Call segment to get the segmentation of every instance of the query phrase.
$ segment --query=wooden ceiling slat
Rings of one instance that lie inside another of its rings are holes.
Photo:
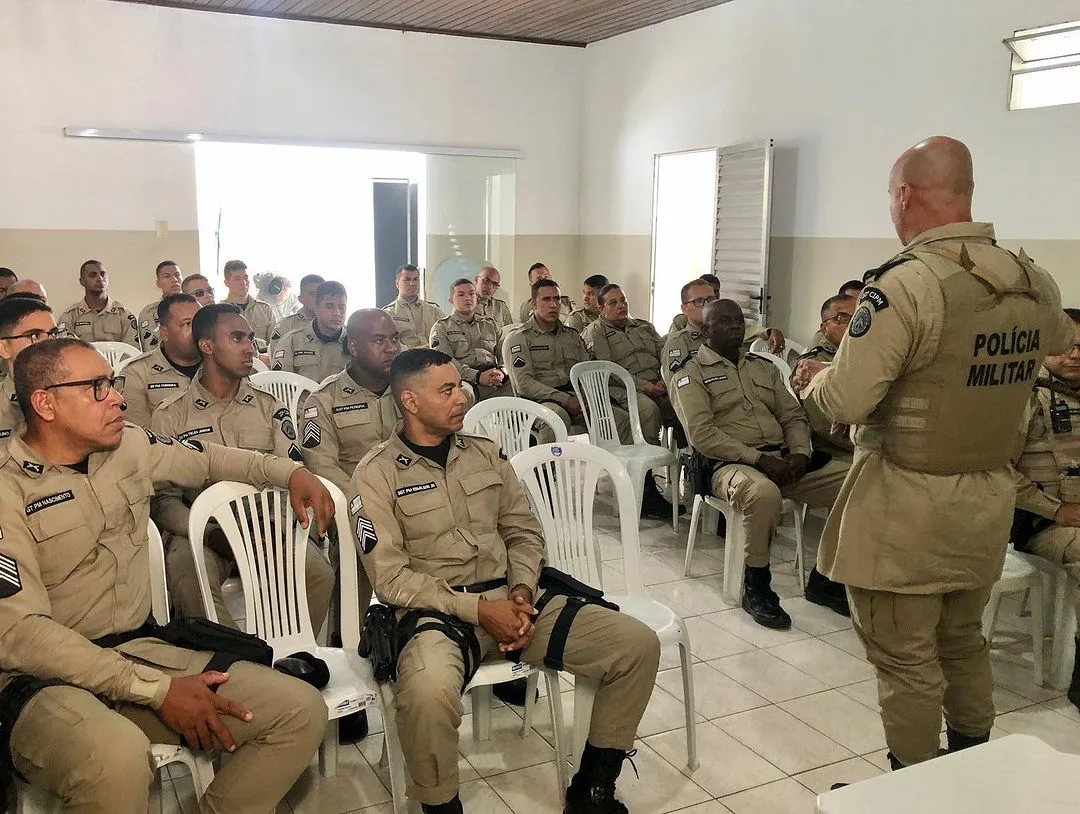
[[[323,21],[333,23],[431,31],[442,33],[582,45],[721,4],[730,0],[113,0],[117,2],[139,2],[145,4],[287,18]]]

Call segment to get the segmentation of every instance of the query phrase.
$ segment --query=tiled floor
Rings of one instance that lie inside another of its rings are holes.
[[[838,781],[859,781],[887,769],[885,742],[877,710],[876,683],[848,620],[803,600],[794,572],[792,547],[781,537],[774,546],[774,584],[795,624],[790,631],[770,631],[755,625],[741,609],[729,607],[721,598],[722,541],[708,534],[699,542],[690,579],[681,578],[687,525],[684,519],[678,535],[660,521],[642,521],[642,570],[651,595],[685,616],[692,637],[700,769],[687,772],[681,679],[676,652],[665,652],[656,688],[638,733],[637,774],[627,765],[619,782],[620,796],[633,814],[811,814],[816,794]],[[522,741],[518,710],[502,707],[493,711],[493,740],[474,744],[468,714],[461,727],[462,797],[467,814],[551,814],[561,811],[552,758],[550,722],[545,705],[538,705],[533,731]],[[1059,692],[1034,685],[1030,665],[1017,664],[1017,657],[1030,649],[1017,603],[1006,600],[999,625],[1019,633],[1012,654],[995,658],[997,722],[993,734],[1022,733],[1035,734],[1057,749],[1080,754],[1080,713]],[[372,734],[358,746],[342,746],[338,777],[322,779],[314,760],[278,811],[317,814],[392,814],[387,774],[378,768],[381,746],[379,715],[372,711]],[[622,588],[620,544],[610,533],[618,528],[609,516],[598,515],[605,562],[605,588],[613,593]],[[167,812],[195,812],[192,788],[186,776],[163,782]],[[572,716],[573,692],[563,692],[566,715]],[[811,518],[808,539],[815,539],[820,524]]]

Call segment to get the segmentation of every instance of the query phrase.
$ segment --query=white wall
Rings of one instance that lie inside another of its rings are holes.
[[[100,0],[0,0],[0,229],[154,230],[155,221],[168,220],[171,231],[196,228],[194,159],[188,145],[65,139],[60,132],[65,125],[226,133],[241,135],[521,150],[525,156],[517,165],[517,229],[530,234],[577,234],[582,50],[166,9]],[[144,300],[153,292],[147,279]]]

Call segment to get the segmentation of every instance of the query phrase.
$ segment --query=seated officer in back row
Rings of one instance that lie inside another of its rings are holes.
[[[476,288],[467,278],[461,278],[452,283],[449,301],[453,309],[451,315],[440,319],[431,330],[430,347],[441,350],[452,357],[461,377],[475,388],[477,401],[499,395],[512,395],[509,378],[498,362],[497,353],[500,335],[499,327],[493,320],[476,315]]]
[[[815,507],[832,507],[848,468],[832,460],[813,472],[808,471],[811,455],[809,420],[772,363],[742,350],[746,325],[740,305],[731,300],[721,300],[704,306],[705,342],[697,354],[673,373],[673,402],[693,448],[712,461],[712,492],[728,501],[742,516],[746,553],[742,606],[761,626],[786,630],[792,623],[771,587],[770,548],[784,497]],[[843,586],[829,580],[813,568],[804,592],[806,599],[847,616],[848,610]]]
[[[501,284],[501,275],[497,268],[489,264],[484,264],[475,278],[474,283],[477,294],[477,315],[491,319],[495,322],[501,332],[507,326],[515,321],[506,302],[494,296]]]
[[[398,296],[393,302],[383,308],[395,321],[404,347],[426,347],[434,324],[444,316],[439,308],[421,298],[421,276],[418,267],[412,264],[405,264],[398,268],[395,279]]]
[[[182,293],[182,271],[175,261],[165,260],[158,264],[155,271],[155,285],[161,292],[161,296],[142,308],[138,316],[140,346],[144,352],[156,348],[159,343],[159,306],[163,298],[170,295]]]
[[[606,276],[599,274],[595,274],[588,277],[583,281],[581,289],[583,303],[581,307],[574,309],[566,320],[566,324],[581,333],[600,316],[600,310],[599,297],[600,293],[610,282]]]
[[[0,359],[4,360],[10,370],[19,354],[37,342],[56,338],[58,331],[51,308],[42,301],[32,297],[10,296],[0,300]],[[16,396],[13,376],[8,376],[0,380],[0,449],[6,447],[12,437],[21,432],[25,424],[23,413]]]
[[[175,294],[164,297],[158,305],[159,343],[151,350],[129,360],[124,366],[125,386],[126,420],[145,428],[149,428],[153,412],[166,400],[186,391],[201,365],[202,359],[191,333],[192,320],[201,306],[191,295]]]
[[[94,814],[146,812],[152,777],[150,743],[182,743],[206,751],[220,744],[235,754],[221,765],[200,804],[200,812],[262,814],[273,810],[309,762],[325,731],[327,712],[321,694],[307,684],[261,666],[164,643],[150,626],[151,586],[147,536],[149,503],[155,488],[169,482],[193,488],[219,479],[289,488],[297,516],[306,519],[306,506],[314,507],[316,527],[326,529],[334,509],[327,491],[310,472],[290,460],[193,441],[179,443],[125,423],[112,368],[90,345],[74,338],[37,343],[21,353],[14,369],[16,389],[28,426],[0,456],[0,668],[0,707],[13,766],[27,781],[60,797],[66,811]]]
[[[821,341],[799,356],[799,360],[808,359],[824,363],[831,363],[854,315],[856,304],[855,299],[844,295],[837,295],[825,300],[820,311],[821,323],[819,333]],[[850,426],[833,422],[818,410],[814,402],[804,404],[811,426],[814,446],[850,462],[855,447],[850,438]],[[794,371],[791,380],[793,387],[796,382]]]
[[[281,318],[274,326],[270,335],[270,354],[272,359],[277,342],[294,330],[309,327],[315,318],[315,305],[318,286],[325,282],[325,278],[315,274],[308,274],[301,278],[299,287],[300,291],[298,298],[300,309]]]
[[[1036,381],[1025,428],[1022,453],[1016,465],[1018,473],[1018,491],[1011,540],[1017,550],[1033,553],[1063,567],[1073,581],[1080,581],[1080,309],[1064,310],[1076,325],[1073,343],[1067,353],[1047,357]],[[1080,708],[1080,640],[1079,639],[1067,699]],[[1080,622],[1080,600],[1074,610]]]
[[[519,397],[538,402],[553,410],[568,428],[584,425],[582,407],[570,383],[570,370],[575,364],[591,359],[579,333],[559,320],[561,298],[558,284],[548,279],[539,279],[532,287],[532,316],[505,340],[508,367],[515,394]],[[613,407],[620,437],[624,440],[630,439],[629,414],[621,408]]]
[[[204,361],[199,374],[187,390],[164,402],[153,414],[151,426],[155,433],[185,441],[194,439],[301,461],[294,428],[287,408],[273,396],[251,386],[248,381],[255,352],[254,333],[239,307],[227,302],[200,309],[193,320],[192,333]],[[179,616],[202,617],[205,613],[188,534],[189,508],[202,490],[173,488],[161,491],[153,502],[153,519],[162,531],[166,550],[166,569],[172,602]],[[232,561],[231,551],[219,528],[212,528],[205,539],[205,563],[218,622],[233,628],[237,626],[223,601],[220,587],[228,576]],[[327,614],[334,585],[333,571],[322,553],[309,543],[306,561],[306,580],[309,610],[314,628],[318,632]]]
[[[539,597],[543,610],[533,617],[545,542],[517,477],[494,441],[461,433],[466,402],[459,377],[449,357],[435,350],[408,350],[391,364],[391,385],[404,419],[403,429],[366,456],[354,474],[351,506],[358,548],[379,600],[406,613],[402,625],[414,618],[439,626],[406,639],[400,652],[395,693],[396,721],[411,780],[408,795],[420,801],[425,812],[462,813],[458,792],[458,729],[463,711],[460,694],[470,669],[461,648],[444,631],[465,633],[465,650],[481,654],[519,653],[525,663],[541,663],[552,641],[563,644],[562,660],[568,672],[599,680],[588,738],[578,771],[565,795],[567,814],[619,814],[627,809],[614,798],[615,783],[653,688],[660,646],[652,630],[630,616],[593,604],[582,605],[562,643],[552,630],[567,603],[565,596]]]
[[[275,344],[272,359],[272,369],[296,373],[318,383],[342,371],[348,362],[348,355],[343,343],[342,331],[347,311],[347,294],[343,284],[333,281],[319,283],[315,297],[315,318],[310,324],[292,331]]]
[[[96,260],[87,260],[81,265],[78,279],[85,293],[83,298],[68,307],[58,318],[58,326],[69,334],[89,342],[109,341],[126,343],[136,348],[141,347],[136,316],[123,305],[109,296],[109,277],[104,264]]]

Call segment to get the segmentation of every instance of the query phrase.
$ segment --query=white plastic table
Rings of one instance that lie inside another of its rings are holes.
[[[1029,735],[1010,735],[963,751],[818,795],[816,809],[819,814],[966,814],[1074,814],[1080,810],[1080,756],[1059,752],[1037,738]]]

